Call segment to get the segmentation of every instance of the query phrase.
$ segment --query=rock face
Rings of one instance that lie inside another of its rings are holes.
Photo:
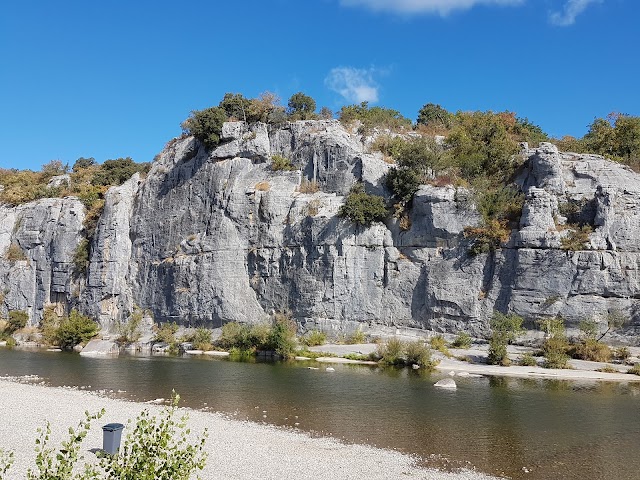
[[[36,323],[45,305],[53,301],[79,306],[109,328],[127,316],[135,305],[152,311],[157,321],[174,321],[195,326],[218,326],[227,321],[257,322],[275,311],[289,311],[302,326],[337,332],[403,326],[454,332],[486,333],[493,309],[521,314],[530,322],[544,316],[562,315],[572,327],[587,316],[603,321],[607,313],[618,309],[632,318],[626,332],[631,339],[640,323],[640,177],[628,169],[596,156],[561,153],[550,143],[524,152],[527,159],[517,182],[527,197],[520,225],[506,245],[492,253],[472,256],[462,230],[479,222],[471,194],[462,188],[422,186],[415,196],[409,218],[359,228],[337,214],[346,194],[356,181],[363,181],[368,192],[387,195],[383,178],[389,167],[380,154],[369,153],[361,138],[344,130],[337,121],[304,121],[273,128],[263,124],[226,123],[222,131],[223,143],[211,152],[190,136],[172,141],[158,157],[144,180],[136,176],[120,187],[110,189],[95,237],[87,277],[75,282],[71,276],[73,251],[79,241],[84,207],[75,199],[50,199],[15,208],[0,208],[0,248],[6,250],[16,242],[29,260],[0,260],[0,279],[7,290],[3,309],[28,309]],[[593,225],[587,246],[578,251],[561,250],[562,241],[577,223]],[[272,171],[270,158],[275,154],[288,158],[296,171]]]

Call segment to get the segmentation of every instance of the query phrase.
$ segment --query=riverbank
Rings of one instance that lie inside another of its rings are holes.
[[[304,433],[262,424],[230,419],[220,414],[189,410],[189,424],[197,435],[205,426],[210,433],[205,447],[209,455],[205,469],[199,475],[203,480],[259,478],[268,479],[320,478],[347,479],[373,479],[406,478],[430,480],[488,480],[495,478],[470,470],[452,473],[417,467],[415,458],[398,452],[361,445],[345,444],[331,438],[313,438]],[[48,420],[52,426],[52,445],[58,445],[65,436],[69,427],[74,426],[82,419],[85,411],[96,412],[102,408],[106,408],[106,415],[93,425],[83,444],[83,454],[88,461],[96,457],[88,450],[101,447],[102,443],[101,425],[112,422],[126,423],[144,409],[159,413],[161,406],[130,402],[102,397],[92,392],[19,383],[0,378],[0,449],[15,451],[15,463],[7,477],[15,480],[26,478],[26,470],[34,465],[36,430]],[[189,392],[181,392],[185,398]]]

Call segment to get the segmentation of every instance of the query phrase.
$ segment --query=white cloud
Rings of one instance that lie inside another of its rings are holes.
[[[439,14],[444,16],[456,10],[466,10],[478,5],[514,6],[523,4],[526,0],[340,0],[340,3],[345,6],[364,6],[376,11],[388,11],[403,14],[414,14],[418,13],[429,14]]]
[[[552,24],[558,26],[566,26],[573,25],[577,16],[583,12],[590,4],[597,3],[601,3],[602,0],[567,0],[562,10],[563,11],[552,12],[549,19]]]
[[[374,103],[378,101],[378,86],[373,77],[376,69],[359,69],[351,67],[338,67],[332,69],[324,80],[325,85],[330,89],[338,93],[347,100],[355,103],[368,102]]]

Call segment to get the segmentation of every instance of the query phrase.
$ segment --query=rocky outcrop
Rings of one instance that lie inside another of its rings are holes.
[[[344,130],[337,121],[290,122],[278,128],[236,122],[224,124],[221,145],[209,152],[191,136],[173,140],[157,158],[145,180],[136,176],[120,187],[110,189],[95,237],[86,280],[75,284],[70,273],[74,247],[79,242],[83,210],[77,199],[48,200],[12,209],[1,209],[0,247],[5,250],[15,241],[25,250],[28,261],[1,261],[0,277],[9,290],[2,308],[28,309],[36,318],[49,301],[79,302],[81,308],[97,317],[106,328],[125,317],[135,305],[152,310],[156,320],[214,327],[231,320],[252,322],[267,318],[273,311],[289,311],[306,329],[315,326],[332,332],[402,326],[484,334],[493,311],[516,312],[532,323],[538,317],[563,315],[572,326],[588,316],[601,320],[612,310],[622,310],[632,319],[626,333],[634,334],[639,321],[640,178],[627,168],[596,156],[561,153],[550,143],[524,152],[525,162],[517,182],[527,198],[518,229],[513,231],[509,242],[493,253],[471,256],[463,228],[480,222],[470,193],[463,188],[423,185],[415,195],[408,217],[359,228],[337,214],[353,183],[361,180],[369,192],[388,196],[383,180],[389,166],[378,153],[370,153],[361,138]],[[578,223],[592,225],[588,245],[578,252],[561,250],[562,241]],[[296,171],[272,171],[271,157],[277,154],[290,160]]]

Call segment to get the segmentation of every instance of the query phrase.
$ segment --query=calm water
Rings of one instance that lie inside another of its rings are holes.
[[[496,378],[457,378],[458,390],[451,392],[432,387],[442,375],[418,374],[412,371],[336,365],[334,373],[307,369],[305,364],[245,363],[205,358],[188,358],[123,356],[111,359],[84,358],[76,354],[0,349],[0,375],[38,375],[52,385],[70,385],[120,391],[116,396],[145,401],[170,396],[172,387],[182,395],[182,405],[225,412],[243,418],[289,426],[299,423],[297,428],[354,442],[393,448],[422,456],[426,464],[464,466],[468,462],[485,472],[529,479],[640,479],[640,386],[609,383],[578,384],[571,382]]]

